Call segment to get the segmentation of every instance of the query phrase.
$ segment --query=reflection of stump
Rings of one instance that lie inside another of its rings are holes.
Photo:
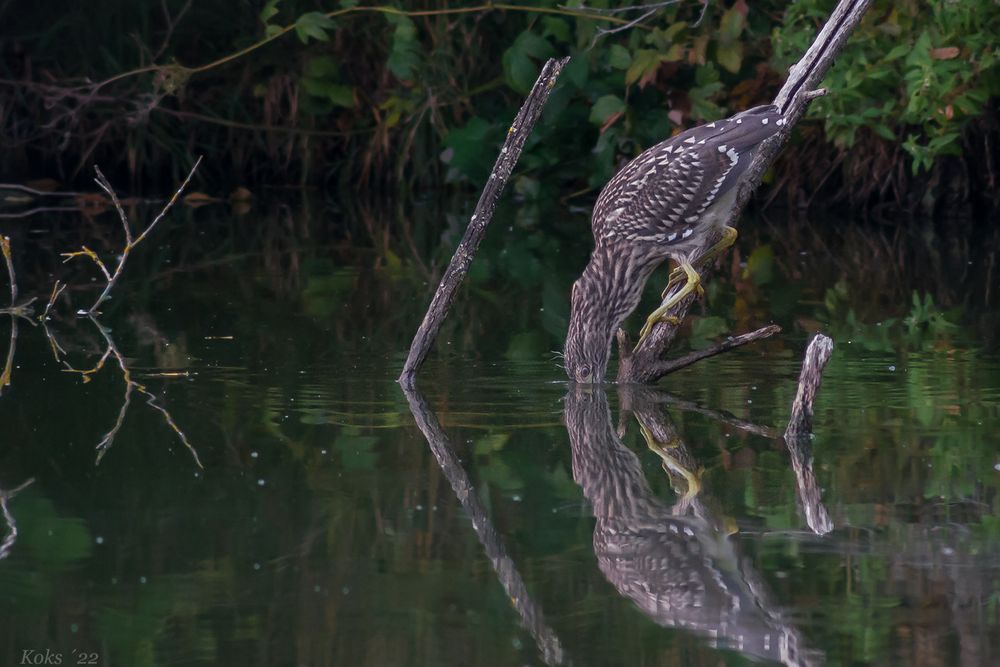
[[[684,628],[716,639],[720,645],[751,656],[793,664],[813,663],[815,657],[803,653],[801,635],[784,621],[759,586],[760,576],[745,570],[734,544],[724,533],[713,528],[710,517],[676,517],[669,506],[654,495],[643,474],[638,457],[622,444],[613,428],[606,395],[599,389],[586,390],[576,387],[566,398],[565,419],[572,448],[574,478],[592,505],[596,521],[593,543],[600,570],[619,592],[633,601],[645,614],[664,627]],[[640,395],[635,395],[631,406],[637,415],[648,416],[654,408]],[[646,426],[655,432],[665,428],[662,419],[658,424]]]

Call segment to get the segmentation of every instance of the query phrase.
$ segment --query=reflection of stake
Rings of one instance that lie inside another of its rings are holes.
[[[94,251],[83,245],[81,250],[62,254],[66,262],[76,257],[85,256],[91,259],[102,273],[106,281],[106,286],[92,306],[78,314],[92,317],[99,313],[97,309],[109,296],[112,289],[117,283],[124,269],[126,262],[131,251],[145,239],[176,202],[188,184],[201,162],[203,157],[199,157],[186,178],[171,198],[149,226],[137,237],[133,238],[128,219],[114,190],[99,168],[95,167],[97,175],[95,181],[110,197],[117,211],[125,233],[126,242],[113,273]]]
[[[197,453],[168,411],[157,402],[157,398],[142,385],[132,379],[131,372],[107,329],[91,316],[91,320],[106,342],[106,349],[99,361],[92,369],[80,370],[71,367],[67,362],[63,362],[66,367],[65,371],[80,374],[85,383],[90,381],[91,377],[102,369],[109,357],[113,355],[117,361],[126,385],[122,404],[113,427],[102,438],[96,447],[99,452],[96,461],[98,465],[112,444],[122,425],[130,404],[133,390],[147,397],[146,404],[161,413],[166,423],[175,433],[191,454],[197,466],[203,468]]]
[[[402,384],[412,414],[438,463],[471,521],[474,529],[508,597],[521,617],[524,626],[534,638],[545,663],[551,665],[561,664],[564,660],[563,648],[554,632],[545,622],[541,608],[535,603],[491,520],[437,418],[419,391]]]
[[[0,560],[6,558],[9,554],[16,540],[18,534],[16,522],[8,507],[8,501],[13,499],[20,492],[34,482],[34,477],[26,481],[11,491],[5,491],[0,488],[0,511],[7,526],[7,534],[0,545]]]

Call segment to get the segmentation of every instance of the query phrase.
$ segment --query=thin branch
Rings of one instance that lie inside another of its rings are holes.
[[[764,142],[757,151],[746,173],[741,179],[735,204],[728,218],[728,225],[734,227],[743,209],[765,173],[787,141],[792,129],[804,113],[810,100],[818,95],[816,89],[854,29],[866,12],[873,0],[841,0],[838,4],[804,56],[790,69],[788,78],[773,103],[781,109],[785,122],[780,132]],[[658,322],[632,355],[629,362],[620,365],[617,379],[619,383],[644,382],[651,374],[645,369],[657,367],[672,344],[696,296],[692,294],[677,304],[669,314],[677,324],[666,321]],[[709,235],[702,249],[703,253],[719,240],[719,235]]]
[[[48,318],[50,312],[55,303],[58,298],[66,288],[66,284],[61,283],[57,278],[54,284],[48,301],[43,312],[39,318],[39,321],[44,323]]]
[[[165,216],[177,201],[188,185],[202,161],[203,157],[200,155],[185,179],[153,221],[137,237],[133,238],[128,219],[114,190],[99,168],[95,166],[96,176],[95,181],[110,197],[117,211],[126,236],[126,244],[119,257],[115,270],[112,274],[97,254],[85,246],[79,251],[60,254],[66,258],[64,262],[80,256],[86,256],[94,262],[105,276],[106,282],[105,287],[92,306],[87,311],[78,311],[80,315],[91,317],[97,316],[100,305],[109,298],[111,291],[118,282],[124,270],[128,258],[133,249],[145,239]]]
[[[569,61],[569,57],[561,59],[549,59],[544,66],[529,95],[510,127],[505,141],[463,237],[442,278],[431,303],[411,343],[406,361],[398,382],[404,386],[413,386],[416,374],[425,360],[462,283],[494,212],[498,200],[526,141],[539,117],[562,69]]]
[[[0,250],[5,261],[9,277],[10,299],[10,308],[14,307],[18,294],[18,290],[15,272],[13,265],[10,238],[0,234]]]
[[[126,245],[132,245],[133,241],[129,223],[120,201],[116,193],[100,169],[96,164],[94,168],[97,175],[94,179],[98,186],[106,192],[111,199],[117,211],[126,235]]]
[[[693,364],[699,361],[774,335],[782,331],[779,325],[768,325],[757,330],[729,338],[722,342],[706,349],[693,351],[681,357],[665,360],[657,360],[651,363],[633,353],[626,333],[620,329],[618,333],[618,343],[620,358],[619,379],[624,374],[628,376],[630,382],[646,384],[654,383],[663,377]],[[642,360],[642,364],[637,364],[637,360]]]

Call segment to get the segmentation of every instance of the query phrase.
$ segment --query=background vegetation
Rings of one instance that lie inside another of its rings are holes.
[[[479,184],[494,158],[493,150],[545,57],[566,53],[574,56],[520,165],[515,189],[523,198],[564,198],[599,188],[619,162],[675,131],[771,99],[790,63],[797,59],[833,6],[833,0],[676,2],[631,25],[646,14],[607,8],[622,3],[545,0],[520,5],[431,0],[363,7],[353,0],[130,1],[96,0],[0,6],[0,126],[6,148],[0,157],[4,180],[46,176],[72,182],[95,162],[137,185],[176,179],[200,152],[208,156],[203,174],[219,188],[258,184],[426,190],[452,183]],[[833,94],[816,104],[772,177],[789,205],[809,205],[815,196],[856,206],[944,207],[967,201],[995,208],[998,129],[1000,5],[990,0],[880,0],[874,5],[826,82]]]

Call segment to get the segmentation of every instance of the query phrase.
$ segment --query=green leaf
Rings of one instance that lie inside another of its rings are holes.
[[[261,22],[267,25],[270,19],[274,17],[279,11],[277,7],[281,0],[268,0],[259,14],[259,18]]]
[[[663,55],[657,51],[646,49],[640,49],[634,56],[625,76],[625,81],[626,85],[630,85],[639,80],[650,71],[655,71],[663,60]]]
[[[566,43],[570,41],[571,37],[570,25],[564,19],[550,16],[545,16],[541,21],[544,28],[543,37],[551,36],[558,42]]]
[[[516,91],[522,93],[529,92],[537,76],[539,69],[534,60],[551,57],[555,52],[547,41],[529,30],[525,30],[520,34],[512,45],[503,53],[502,62],[506,79],[509,86]]]
[[[417,29],[413,21],[407,16],[390,14],[386,16],[389,23],[395,26],[392,39],[392,44],[387,64],[391,72],[401,80],[413,80],[415,72],[420,63],[420,53],[419,42],[417,38]]]
[[[743,30],[746,21],[742,11],[741,13],[735,5],[723,14],[720,24],[719,32],[720,40],[728,43],[735,42]]]
[[[624,112],[625,108],[625,104],[623,100],[617,96],[613,95],[605,95],[598,99],[592,107],[589,116],[590,122],[599,125],[603,125],[613,114]]]
[[[271,24],[273,25],[267,25],[265,32],[266,37],[270,38],[282,32],[283,28],[280,26]]]
[[[742,61],[742,57],[743,45],[738,42],[727,44],[720,44],[717,49],[716,56],[717,61],[723,68],[732,73],[738,73],[740,69]]]
[[[633,59],[627,49],[620,45],[616,44],[609,49],[609,64],[612,68],[622,70],[629,68]]]
[[[295,25],[295,29],[298,37],[303,44],[308,43],[309,37],[318,41],[328,41],[329,37],[326,31],[335,27],[335,23],[331,19],[321,12],[310,12],[299,17]]]

